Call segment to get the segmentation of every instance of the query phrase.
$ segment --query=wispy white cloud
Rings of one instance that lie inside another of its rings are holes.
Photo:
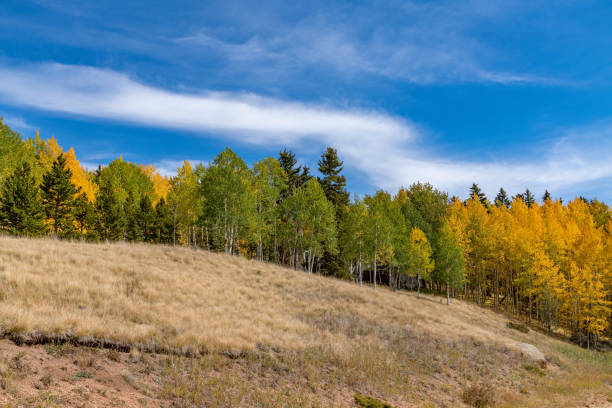
[[[512,192],[522,191],[527,187],[538,190],[546,188],[568,192],[577,184],[612,179],[612,165],[606,152],[612,151],[612,126],[597,126],[590,129],[561,130],[557,139],[543,150],[543,154],[531,160],[479,161],[455,160],[430,154],[418,146],[426,136],[410,121],[383,113],[353,109],[340,109],[330,106],[304,104],[266,98],[251,94],[237,94],[206,92],[198,94],[185,94],[167,91],[142,84],[121,73],[89,67],[47,64],[0,68],[0,98],[6,102],[60,113],[130,122],[145,126],[192,130],[206,135],[252,145],[283,146],[300,149],[310,145],[320,146],[329,145],[338,148],[348,167],[364,173],[372,185],[392,189],[418,181],[428,181],[450,193],[463,195],[471,182],[477,182],[491,195],[501,186]],[[181,162],[166,161],[155,164],[165,174],[172,174]],[[589,148],[584,138],[600,143]]]
[[[207,165],[208,161],[204,160],[190,159],[174,160],[176,159],[163,159],[152,164],[161,175],[169,177],[176,175],[178,168],[182,167],[186,161],[194,168],[200,164]]]
[[[14,128],[18,130],[25,131],[30,131],[34,129],[34,126],[26,122],[25,119],[20,116],[4,115],[0,114],[0,117],[2,117],[3,122]]]
[[[353,9],[329,10],[324,14],[308,13],[301,19],[289,23],[277,21],[266,27],[258,26],[250,28],[246,25],[231,28],[215,29],[208,27],[175,39],[175,43],[193,50],[225,59],[232,70],[243,68],[247,71],[268,71],[271,65],[279,75],[312,68],[338,72],[344,75],[368,74],[425,85],[437,83],[476,82],[508,84],[557,84],[563,82],[546,76],[510,68],[513,61],[486,42],[484,38],[473,35],[472,28],[484,22],[506,24],[509,16],[516,18],[534,8],[527,3],[489,2],[449,2],[425,3],[408,1],[382,8],[370,5],[362,5]]]

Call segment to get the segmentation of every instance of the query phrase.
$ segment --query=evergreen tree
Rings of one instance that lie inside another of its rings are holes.
[[[86,193],[81,193],[76,197],[75,202],[74,215],[78,230],[81,236],[87,235],[90,239],[96,237],[95,230],[95,211],[93,205],[89,201]]]
[[[500,189],[495,199],[495,203],[497,207],[506,206],[504,207],[509,208],[511,204],[511,201],[506,192],[503,188],[500,188]]]
[[[528,206],[526,207],[531,207],[535,202],[535,198],[534,196],[528,188],[527,188],[523,194],[522,195],[523,202]]]
[[[343,169],[343,162],[339,160],[336,150],[330,147],[329,146],[322,155],[318,163],[318,170],[324,176],[319,178],[318,179],[323,189],[328,200],[335,206],[337,210],[341,211],[348,205],[349,199],[349,195],[346,189],[346,178],[341,173]]]
[[[136,199],[133,192],[129,190],[127,199],[124,205],[125,218],[126,224],[126,229],[125,231],[126,239],[130,241],[142,241],[144,238],[142,231],[140,227],[140,203]]]
[[[322,154],[318,164],[318,169],[323,177],[317,178],[327,198],[335,208],[335,212],[337,225],[339,228],[341,219],[347,207],[349,200],[349,195],[346,189],[346,178],[341,173],[343,169],[343,162],[339,160],[336,149],[329,147]],[[327,251],[323,255],[321,261],[321,267],[327,274],[331,275],[340,276],[345,275],[345,269],[342,264],[342,255],[338,253],[334,255]]]
[[[122,204],[116,194],[116,190],[111,181],[101,177],[100,180],[99,190],[96,197],[97,227],[98,232],[101,238],[105,240],[119,240],[124,239],[125,216]]]
[[[155,238],[155,212],[148,194],[143,194],[140,199],[139,205],[138,222],[140,234],[142,238],[145,242],[154,242]]]
[[[474,182],[470,188],[470,197],[468,198],[472,198],[476,196],[481,203],[485,206],[488,207],[489,203],[487,198],[485,194],[481,191],[480,187],[475,183]]]
[[[545,203],[549,200],[552,200],[551,196],[548,190],[546,189],[544,194],[542,198],[542,202]]]
[[[71,181],[72,173],[66,166],[66,161],[63,155],[59,154],[47,172],[43,174],[43,180],[41,185],[42,195],[42,205],[50,225],[51,232],[56,236],[65,237],[73,235],[75,231],[74,226],[75,196],[79,191]]]
[[[311,178],[310,174],[310,169],[306,166],[297,166],[297,161],[293,152],[284,149],[279,154],[279,160],[281,167],[287,175],[287,187],[281,193],[281,199],[287,197],[293,190],[302,186]]]
[[[32,174],[31,168],[28,162],[23,162],[21,166],[18,166],[12,174],[4,181],[0,195],[0,226],[7,229],[10,233],[17,235],[33,236],[40,235],[44,232],[45,228],[43,218],[43,211],[39,201],[39,189]]]
[[[169,208],[164,198],[161,198],[155,207],[155,224],[154,222],[155,233],[154,233],[156,242],[161,243],[168,244],[172,243],[173,233],[173,225],[172,216]]]

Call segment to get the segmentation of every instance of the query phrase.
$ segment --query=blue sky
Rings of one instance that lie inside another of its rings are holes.
[[[44,138],[54,134],[65,147],[74,146],[79,160],[92,167],[121,155],[128,160],[154,164],[169,174],[182,159],[207,162],[228,145],[250,163],[286,147],[295,151],[301,162],[315,168],[318,155],[327,144],[338,148],[352,192],[370,193],[379,188],[392,189],[424,180],[463,198],[472,182],[478,182],[491,197],[502,185],[511,195],[529,188],[541,197],[545,188],[568,200],[579,194],[612,202],[612,5],[603,1],[502,1],[376,2],[354,1],[264,2],[138,1],[4,0],[0,17],[0,115],[25,136],[39,129]]]

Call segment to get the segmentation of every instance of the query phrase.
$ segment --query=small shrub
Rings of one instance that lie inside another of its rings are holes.
[[[359,394],[355,394],[355,401],[360,407],[367,408],[392,408],[392,406],[380,400],[370,396],[366,396]]]
[[[463,401],[467,404],[476,408],[481,408],[492,407],[494,404],[494,395],[493,391],[489,386],[483,385],[472,385],[465,390],[463,394]]]
[[[529,329],[524,325],[518,323],[514,323],[510,321],[507,323],[507,327],[512,329],[517,330],[523,333],[528,333],[529,331]]]
[[[536,374],[540,376],[544,376],[545,374],[540,367],[537,366],[532,364],[523,363],[522,366],[522,368],[529,372]],[[543,362],[544,364],[546,363],[544,362]]]
[[[42,384],[46,387],[48,387],[50,384],[51,386],[52,378],[51,374],[46,374],[48,375],[43,376],[40,380]]]
[[[84,371],[80,371],[77,373],[75,375],[76,378],[86,379],[93,378],[93,374],[87,371],[83,370]]]
[[[117,350],[113,349],[109,349],[106,354],[108,359],[115,362],[120,362],[121,360],[121,356],[119,352]]]

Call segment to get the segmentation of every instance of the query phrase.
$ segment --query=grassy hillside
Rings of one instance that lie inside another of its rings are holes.
[[[0,327],[7,338],[39,339],[41,334],[68,334],[81,339],[105,339],[132,346],[130,353],[62,345],[18,347],[6,340],[0,343],[1,403],[23,404],[156,406],[173,403],[179,406],[356,406],[355,394],[374,397],[395,406],[477,406],[479,394],[499,407],[609,406],[612,402],[612,356],[585,350],[531,330],[527,334],[508,327],[507,317],[462,301],[445,306],[439,298],[366,287],[235,257],[181,248],[124,244],[90,244],[0,237]],[[546,357],[547,363],[537,363],[524,356],[518,343],[534,344]],[[164,355],[146,353],[155,347],[164,349]]]

